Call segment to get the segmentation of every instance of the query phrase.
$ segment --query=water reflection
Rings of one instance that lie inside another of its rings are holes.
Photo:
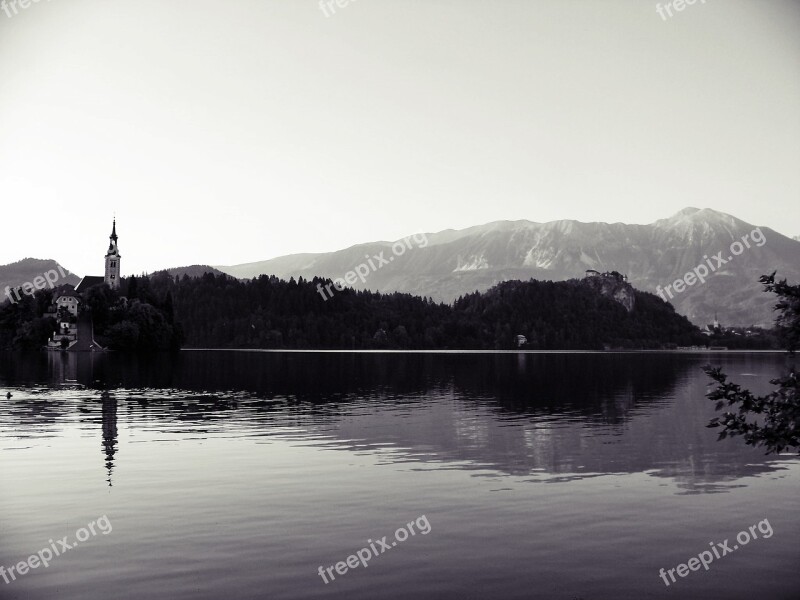
[[[707,357],[675,354],[413,354],[186,352],[174,356],[124,358],[116,355],[50,353],[32,356],[6,355],[0,364],[0,385],[20,390],[5,406],[2,430],[15,429],[21,437],[59,435],[59,426],[69,422],[100,424],[106,481],[110,487],[118,448],[118,410],[125,412],[127,429],[196,437],[283,437],[351,452],[370,452],[391,463],[409,462],[417,469],[493,470],[537,482],[554,482],[620,473],[641,473],[674,480],[685,493],[727,492],[742,477],[782,470],[786,457],[768,457],[736,440],[717,442],[714,432],[703,427],[714,411],[704,396],[706,380],[700,369]],[[777,355],[728,355],[720,358],[736,372],[748,372],[748,386],[764,386],[785,360]]]
[[[110,394],[105,390],[102,395],[102,446],[105,457],[105,465],[108,477],[107,480],[109,487],[112,487],[112,473],[114,465],[114,458],[116,451],[118,431],[117,428],[117,399]]]

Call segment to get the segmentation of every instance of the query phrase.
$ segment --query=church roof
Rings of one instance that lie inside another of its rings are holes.
[[[81,280],[78,285],[75,289],[76,292],[81,293],[86,292],[88,289],[97,285],[102,285],[104,282],[104,276],[84,276]]]

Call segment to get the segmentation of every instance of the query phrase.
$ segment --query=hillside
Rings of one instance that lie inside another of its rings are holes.
[[[81,278],[62,267],[53,259],[44,259],[26,258],[14,263],[0,266],[0,294],[4,294],[6,287],[14,288],[22,285],[27,282],[34,283],[34,278],[43,277],[50,271],[55,271],[57,278],[54,282],[54,286],[66,284],[77,285]],[[6,300],[5,296],[0,295],[0,303]],[[50,273],[50,279],[55,277]],[[61,269],[65,275],[61,276]]]
[[[190,266],[169,268],[158,272],[165,272],[174,277],[182,277],[186,275],[190,277],[200,277],[206,273],[210,273],[214,275],[224,274],[217,269],[208,265],[192,265]]]
[[[188,347],[323,349],[512,349],[517,347],[517,335],[526,336],[528,349],[600,349],[604,347],[659,348],[669,344],[687,345],[706,342],[695,326],[654,295],[629,288],[635,297],[631,303],[617,301],[583,281],[509,281],[482,293],[474,293],[458,299],[452,307],[408,294],[384,294],[344,289],[325,300],[319,290],[331,282],[323,279],[287,281],[265,276],[246,281],[207,274],[200,278],[176,279],[162,273],[149,279],[149,302],[156,306],[170,302],[174,307],[174,319],[181,325]]]

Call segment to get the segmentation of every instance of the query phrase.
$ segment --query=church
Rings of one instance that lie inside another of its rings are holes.
[[[104,276],[85,276],[75,289],[75,293],[82,293],[95,285],[106,284],[112,289],[119,290],[121,285],[120,268],[121,257],[118,246],[118,237],[116,231],[116,223],[114,218],[108,251],[105,256],[105,272]]]
[[[84,276],[75,288],[70,285],[61,286],[53,297],[53,304],[48,311],[57,321],[58,331],[48,341],[47,349],[79,351],[104,350],[93,338],[93,330],[90,316],[82,314],[80,306],[83,302],[83,295],[91,288],[101,285],[105,285],[124,294],[123,283],[121,276],[121,256],[119,252],[116,222],[114,218],[108,250],[105,255],[105,276]]]

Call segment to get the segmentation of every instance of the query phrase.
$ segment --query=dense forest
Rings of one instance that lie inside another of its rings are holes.
[[[267,276],[242,281],[223,274],[175,277],[164,271],[153,275],[127,278],[126,301],[120,302],[118,293],[103,286],[90,289],[83,300],[93,316],[96,341],[114,350],[161,350],[181,347],[321,349],[515,349],[524,335],[524,349],[657,349],[710,343],[693,324],[654,294],[632,290],[636,304],[630,313],[619,303],[597,292],[584,281],[506,281],[483,293],[477,292],[458,298],[453,305],[438,304],[428,299],[400,293],[387,294],[334,288],[332,295],[320,291],[332,281],[318,278],[286,281]],[[56,325],[45,313],[52,298],[48,290],[17,303],[0,306],[0,343],[2,347],[35,348],[44,344]]]
[[[184,342],[184,337],[181,324],[175,322],[172,293],[169,289],[162,295],[151,292],[148,277],[141,278],[131,277],[126,282],[126,297],[120,302],[120,293],[104,285],[90,288],[84,295],[83,309],[88,311],[92,316],[95,340],[103,346],[113,350],[141,351],[164,350],[176,350],[181,348]]]
[[[518,335],[526,336],[528,349],[660,348],[670,344],[684,345],[703,344],[707,341],[687,319],[679,315],[655,295],[635,291],[636,307],[630,314],[619,303],[600,295],[580,281],[552,282],[505,282],[484,293],[475,293],[459,298],[452,306],[401,293],[386,294],[348,289],[337,290],[325,300],[320,290],[332,282],[323,279],[285,281],[266,276],[244,282],[224,275],[207,274],[198,278],[183,277],[178,280],[162,272],[142,281],[149,302],[172,295],[175,319],[182,323],[187,345],[191,347],[397,349],[516,349]]]

